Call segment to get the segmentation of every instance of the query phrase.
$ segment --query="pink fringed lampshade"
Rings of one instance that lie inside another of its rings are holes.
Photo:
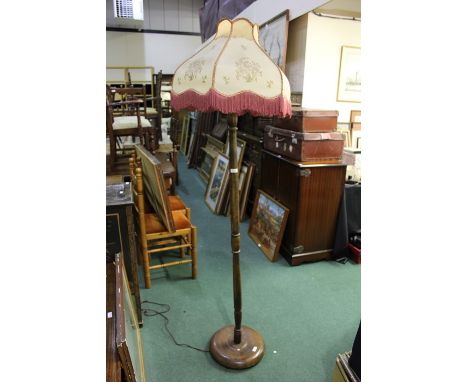
[[[283,117],[291,115],[290,90],[289,81],[282,71],[270,58],[259,44],[258,39],[258,26],[243,18],[235,20],[222,20],[218,23],[217,32],[213,40],[194,55],[178,67],[174,74],[171,96],[171,106],[176,110],[182,109],[204,111],[219,111],[226,114],[233,113],[240,115],[249,112],[255,116],[279,116]]]

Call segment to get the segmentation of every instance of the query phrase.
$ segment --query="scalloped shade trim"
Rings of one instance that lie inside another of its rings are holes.
[[[280,116],[282,117],[291,116],[292,113],[290,101],[282,96],[268,99],[251,92],[247,91],[231,96],[225,96],[217,92],[211,88],[208,93],[201,95],[191,89],[177,95],[173,95],[171,102],[171,106],[176,110],[184,109],[191,110],[196,110],[204,112],[219,111],[225,114],[234,113],[238,115],[242,115],[248,112],[255,116]]]

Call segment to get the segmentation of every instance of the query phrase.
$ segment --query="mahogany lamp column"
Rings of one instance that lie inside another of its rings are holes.
[[[263,357],[265,348],[262,336],[252,328],[241,325],[242,317],[242,303],[241,282],[240,261],[239,198],[237,152],[237,115],[233,113],[228,115],[229,135],[229,158],[230,180],[231,230],[231,243],[233,258],[233,277],[234,311],[235,325],[226,326],[217,331],[210,340],[210,352],[212,356],[217,362],[226,367],[234,369],[243,369],[251,367],[257,364]]]

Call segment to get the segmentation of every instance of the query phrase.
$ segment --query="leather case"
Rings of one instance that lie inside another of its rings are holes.
[[[279,128],[300,132],[331,132],[336,131],[337,125],[338,111],[328,110],[317,110],[298,107],[292,107],[292,118],[274,118],[272,125]]]
[[[281,129],[271,126],[266,126],[264,133],[264,148],[273,152],[298,161],[331,160],[341,160],[344,146],[344,138],[343,134],[335,132],[325,133],[302,133]]]

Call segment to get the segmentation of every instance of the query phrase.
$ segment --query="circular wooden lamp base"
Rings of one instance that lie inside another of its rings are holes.
[[[263,358],[265,346],[262,336],[253,329],[246,326],[241,326],[241,341],[238,345],[234,343],[234,325],[230,325],[222,328],[213,335],[210,341],[210,352],[214,360],[223,366],[232,369],[244,369],[255,366]]]

